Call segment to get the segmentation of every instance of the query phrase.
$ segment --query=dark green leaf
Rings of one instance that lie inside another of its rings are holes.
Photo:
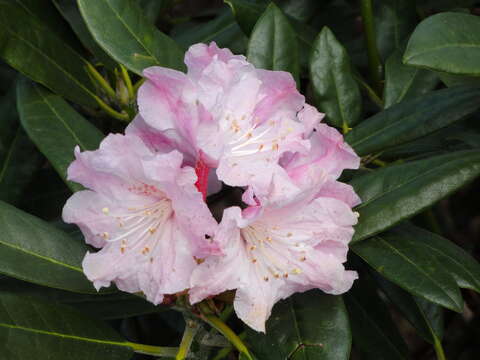
[[[376,5],[375,14],[375,24],[376,42],[381,56],[385,61],[397,48],[398,50],[414,29],[417,22],[417,15],[415,5],[415,0],[383,0],[373,3]]]
[[[238,23],[246,35],[250,35],[257,21],[268,5],[267,1],[243,0],[224,0],[231,8],[234,15]]]
[[[81,262],[83,257],[87,251],[87,247],[80,241],[75,240],[46,222],[19,210],[3,202],[0,202],[0,227],[2,231],[0,235],[0,273],[26,281],[50,287],[83,293],[96,293],[95,289],[82,273]]]
[[[455,74],[480,76],[480,18],[473,15],[453,12],[451,13],[442,13],[429,17],[419,24],[410,38],[403,60],[407,64]]]
[[[143,11],[147,19],[153,24],[155,24],[160,15],[164,12],[171,7],[175,0],[140,0],[139,5]]]
[[[39,360],[56,359],[82,360],[91,359],[128,360],[133,354],[133,350],[128,342],[121,338],[116,332],[103,322],[92,319],[68,307],[57,304],[53,305],[32,297],[22,297],[2,292],[0,296],[0,336],[2,340],[2,359],[8,360],[29,359],[35,358]]]
[[[434,89],[439,80],[435,72],[433,72],[405,65],[402,62],[403,49],[398,49],[387,59],[385,66],[385,78],[384,101],[384,107],[387,108],[406,99],[416,98]]]
[[[355,150],[360,156],[384,150],[391,147],[405,143],[433,132],[463,118],[480,108],[480,103],[478,99],[480,95],[480,87],[459,86],[454,88],[444,89],[429,93],[417,99],[407,100],[393,106],[377,114],[361,123],[346,135],[345,139]]]
[[[348,318],[341,296],[326,295],[317,290],[301,294],[296,294],[281,302],[275,306],[266,326],[266,335],[259,334],[250,329],[247,333],[247,338],[254,354],[258,359],[267,360],[281,360],[285,359],[296,360],[316,359],[335,360],[349,359],[351,340]]]
[[[362,204],[358,205],[357,210],[360,214],[359,222],[355,228],[354,242],[379,233],[427,208],[472,180],[480,174],[480,151],[459,151],[446,155],[442,155],[403,164],[386,167],[355,178],[351,183],[362,200]]]
[[[15,99],[13,94],[9,94],[0,100],[0,112],[2,119],[0,123],[0,200],[8,202],[14,205],[18,205],[21,200],[23,192],[31,180],[41,164],[41,156],[19,125],[17,112],[15,106]]]
[[[154,305],[141,297],[122,292],[118,292],[110,294],[95,295],[74,293],[36,285],[11,278],[0,279],[0,291],[13,293],[23,297],[30,296],[43,298],[47,301],[68,305],[86,314],[107,320],[125,318],[145,314],[169,310],[168,307]]]
[[[37,85],[24,80],[19,82],[17,90],[17,101],[22,125],[32,140],[51,163],[73,192],[83,188],[75,183],[66,181],[67,168],[74,158],[73,148],[77,145],[83,150],[91,150],[96,149],[103,137],[102,133],[70,107],[61,97],[53,94]]]
[[[0,56],[10,65],[27,76],[49,88],[53,91],[77,103],[88,106],[96,106],[94,91],[85,68],[85,63],[82,57],[35,19],[22,9],[4,0],[0,0]]]
[[[325,26],[315,41],[310,61],[310,70],[312,83],[317,104],[320,110],[327,114],[327,121],[335,126],[345,130],[360,120],[362,105],[360,91],[352,71],[349,57],[345,49],[337,40],[331,31]]]
[[[386,305],[379,297],[373,283],[366,273],[360,274],[360,278],[354,282],[352,289],[344,296],[349,315],[352,330],[353,340],[353,344],[372,359],[382,359],[388,353],[388,360],[404,359],[408,359],[408,350],[393,321]]]
[[[160,31],[147,19],[138,5],[134,0],[98,0],[93,2],[88,0],[78,0],[80,10],[91,33],[101,47],[113,58],[137,74],[141,75],[144,68],[156,65],[179,69],[183,69],[183,52],[177,44],[169,37]]]
[[[417,331],[419,335],[432,344],[441,339],[443,335],[443,308],[437,305],[412,295],[393,283],[378,275],[377,279],[383,292],[387,295],[390,301],[402,312],[405,317]]]
[[[243,46],[247,43],[247,39],[236,22],[231,12],[228,9],[211,21],[195,25],[187,29],[183,27],[179,27],[172,32],[173,39],[185,47],[187,47],[196,43],[210,43],[211,41],[215,41],[219,47],[228,47],[234,52],[233,46],[236,42],[240,42]]]
[[[414,226],[411,225],[407,226],[402,226],[398,231],[402,233],[404,237],[409,237],[422,244],[429,249],[430,255],[436,257],[446,271],[455,279],[458,286],[462,288],[472,289],[480,293],[480,264],[464,250],[456,245],[452,242],[436,234]]]
[[[291,72],[298,85],[299,81],[299,66],[298,49],[295,34],[287,19],[280,9],[272,3],[267,8],[256,24],[252,32],[249,43],[247,53],[247,59],[258,68]]]
[[[463,312],[463,303],[460,291],[455,281],[439,260],[431,254],[431,250],[426,246],[402,231],[394,230],[352,245],[351,249],[373,268],[383,276],[411,293],[424,298],[437,304],[458,312]]]
[[[90,33],[80,13],[76,0],[53,0],[53,2],[58,9],[69,23],[71,27],[82,43],[92,54],[94,54],[102,64],[111,70],[115,69],[117,65],[115,61],[98,45]]]
[[[75,35],[50,1],[26,0],[11,0],[22,8],[31,16],[36,18],[48,28],[48,31],[51,31],[74,49],[80,53],[83,50]]]

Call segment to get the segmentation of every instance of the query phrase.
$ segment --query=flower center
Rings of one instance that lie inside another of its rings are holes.
[[[306,247],[301,243],[294,242],[294,234],[291,232],[286,232],[276,228],[269,227],[259,222],[257,222],[241,230],[241,235],[245,243],[246,250],[250,261],[255,264],[257,273],[264,281],[268,281],[272,277],[276,279],[287,278],[291,275],[297,275],[302,273],[302,264],[306,259]]]

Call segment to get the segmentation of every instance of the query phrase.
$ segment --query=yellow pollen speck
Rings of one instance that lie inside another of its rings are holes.
[[[279,149],[279,147],[278,143],[274,143],[272,146],[272,150],[274,150],[274,151]]]
[[[288,234],[287,232],[287,237],[291,237],[293,235],[290,231]]]
[[[108,239],[109,237],[109,233],[107,232],[103,232],[101,236],[105,239]]]
[[[273,241],[272,240],[272,237],[268,236],[268,238],[267,236],[265,240],[269,242]]]
[[[109,208],[108,207],[104,207],[103,209],[102,207],[102,211],[106,216],[109,212]]]
[[[266,275],[264,278],[264,281],[268,282],[269,280],[269,279]]]
[[[254,135],[250,132],[249,133],[248,132],[246,136],[247,138],[248,139],[249,139]]]
[[[300,258],[300,261],[303,261],[301,262],[306,261],[306,257],[304,256]]]
[[[261,143],[259,146],[259,151],[261,151],[264,147],[263,143],[262,145]]]
[[[283,277],[286,278],[288,278],[288,273],[284,273]]]
[[[274,277],[278,279],[279,277],[280,279],[280,274],[276,273],[275,272]]]
[[[251,251],[255,250],[256,248],[255,244],[254,246],[253,244],[250,248]]]
[[[123,255],[125,252],[125,247],[123,246],[119,248],[121,249],[120,250]]]
[[[358,217],[360,216],[359,212],[354,212],[354,214],[357,218]]]
[[[254,258],[251,260],[252,263],[256,263],[257,261],[258,260]]]
[[[302,270],[298,268],[294,268],[292,271],[293,274],[301,274],[302,272]]]
[[[157,229],[158,228],[150,228],[149,230],[150,234],[154,234]]]
[[[148,216],[152,215],[152,212],[147,210],[147,211],[144,212],[145,215]]]

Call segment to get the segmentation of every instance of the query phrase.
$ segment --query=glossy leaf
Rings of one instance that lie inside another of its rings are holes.
[[[383,276],[411,293],[424,298],[437,304],[458,312],[463,312],[463,303],[460,291],[454,279],[437,258],[431,255],[431,250],[426,246],[418,242],[416,238],[407,235],[399,231],[393,231],[383,233],[359,243],[352,245],[351,249],[373,268]]]
[[[375,27],[376,41],[380,54],[384,61],[397,49],[399,49],[414,29],[417,21],[417,15],[415,5],[415,0],[384,0],[373,3],[376,5],[375,14]]]
[[[404,237],[409,237],[420,243],[429,249],[431,256],[435,256],[442,265],[455,280],[459,287],[474,290],[480,294],[480,263],[465,251],[454,243],[436,234],[412,225],[406,225],[396,230],[402,233]]]
[[[341,297],[324,294],[317,290],[301,294],[296,294],[282,301],[275,306],[267,323],[265,336],[248,329],[247,334],[247,340],[249,340],[250,348],[256,357],[263,360],[276,360],[281,359],[302,360],[311,359],[340,360],[349,358],[351,339],[348,317]]]
[[[480,87],[459,86],[454,88],[444,89],[429,93],[417,99],[407,100],[393,106],[367,119],[347,134],[345,139],[355,150],[360,156],[381,151],[393,146],[405,143],[433,132],[461,119],[477,110],[480,106],[478,99],[480,95]]]
[[[188,28],[180,26],[174,29],[171,34],[174,40],[184,47],[189,47],[189,46],[199,42],[208,44],[212,41],[215,41],[219,47],[228,47],[234,52],[235,52],[238,42],[242,48],[240,52],[244,52],[247,40],[229,9],[225,9],[228,11],[224,11],[213,20],[203,23],[197,24]]]
[[[169,37],[160,31],[147,19],[135,0],[98,0],[93,2],[88,0],[78,0],[79,7],[83,17],[91,33],[98,43],[109,55],[135,73],[141,75],[144,68],[157,65],[177,69],[183,69],[183,52],[177,44]]]
[[[407,47],[403,60],[405,64],[422,67],[454,74],[480,76],[480,18],[471,14],[455,13],[442,13],[429,17],[417,26],[408,43]]]
[[[18,205],[22,198],[23,193],[40,166],[42,161],[41,156],[33,144],[28,138],[20,126],[15,105],[15,98],[13,94],[9,94],[0,100],[0,112],[1,116],[0,127],[0,199],[14,205]]]
[[[247,52],[247,59],[258,68],[273,70],[277,70],[290,72],[299,85],[299,59],[298,50],[295,33],[292,28],[287,19],[280,9],[272,3],[267,8],[256,24],[251,34]]]
[[[141,297],[122,292],[117,292],[110,294],[106,294],[96,295],[75,293],[36,285],[18,280],[13,278],[0,279],[0,292],[9,292],[24,297],[37,297],[53,303],[68,305],[84,313],[97,318],[107,320],[124,318],[169,310],[169,308],[164,306],[156,306]]]
[[[237,20],[240,26],[246,35],[250,35],[257,21],[268,5],[267,1],[243,0],[224,0],[231,8],[233,13]]]
[[[387,108],[404,100],[416,98],[434,89],[439,82],[438,75],[434,72],[405,65],[402,62],[403,49],[401,48],[390,55],[385,64],[385,77],[384,100],[384,107]]]
[[[53,0],[54,4],[68,22],[75,33],[85,47],[106,67],[112,71],[117,65],[115,61],[98,45],[90,33],[80,13],[77,2],[76,0]]]
[[[397,307],[416,330],[426,341],[432,344],[439,342],[443,335],[443,308],[437,305],[412,295],[398,286],[379,275],[377,279],[382,290],[387,296],[393,305]]]
[[[81,264],[83,257],[87,251],[87,247],[80,241],[75,240],[53,226],[37,218],[19,210],[3,202],[0,202],[0,227],[2,231],[0,235],[0,273],[26,281],[45,286],[82,293],[97,293],[92,284],[87,280],[82,271]]]
[[[353,287],[344,297],[348,311],[352,330],[353,340],[353,344],[357,347],[370,358],[375,359],[382,359],[387,353],[390,360],[408,359],[408,349],[390,315],[389,310],[386,305],[379,296],[373,283],[367,274],[360,274],[359,279],[355,281]]]
[[[22,9],[4,0],[0,0],[0,56],[12,67],[34,80],[44,85],[53,91],[77,103],[88,106],[96,106],[94,90],[85,68],[85,63],[82,57],[35,19]]]
[[[352,71],[349,57],[345,49],[337,40],[331,31],[325,26],[315,41],[310,61],[310,71],[312,84],[317,105],[322,112],[326,113],[326,120],[331,124],[345,130],[353,125],[360,120],[362,105],[360,91]]]
[[[356,226],[353,241],[358,241],[374,235],[420,212],[453,192],[480,175],[480,151],[458,151],[446,155],[442,155],[398,165],[389,166],[355,178],[350,182],[363,202],[356,208],[360,215],[359,222]]]
[[[67,168],[74,158],[73,148],[77,145],[83,150],[92,150],[97,148],[103,137],[102,133],[73,109],[60,97],[55,95],[35,84],[30,83],[26,80],[19,82],[17,89],[17,99],[21,122],[28,135],[50,162],[73,192],[82,189],[81,185],[66,181]]]
[[[33,297],[22,297],[9,293],[1,292],[0,297],[0,338],[2,338],[2,359],[11,360],[35,358],[39,360],[56,359],[68,359],[75,360],[96,359],[129,360],[133,354],[133,350],[125,340],[105,323],[88,317],[66,306],[49,304]]]

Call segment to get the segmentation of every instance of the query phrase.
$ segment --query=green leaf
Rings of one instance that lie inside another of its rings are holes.
[[[360,120],[362,104],[360,92],[358,85],[354,77],[349,58],[345,49],[337,40],[331,31],[325,26],[315,41],[310,61],[310,72],[316,101],[319,109],[327,114],[326,118],[329,123],[345,130],[353,125]]]
[[[375,3],[375,27],[376,43],[380,54],[384,61],[397,49],[399,49],[414,29],[417,22],[417,16],[415,4],[415,0],[383,0]]]
[[[74,148],[77,144],[81,150],[95,150],[104,136],[101,132],[81,116],[60,97],[51,93],[37,85],[24,80],[19,82],[17,89],[17,99],[21,122],[28,135],[50,162],[73,192],[82,189],[80,185],[66,180],[67,168],[74,158]]]
[[[19,7],[23,8],[29,15],[36,18],[48,28],[48,31],[52,32],[75,50],[80,53],[84,50],[75,35],[60,15],[54,5],[49,1],[27,0],[11,0],[12,3],[16,3]]]
[[[480,18],[473,15],[453,12],[451,13],[442,13],[429,17],[420,23],[417,27],[409,40],[403,60],[406,64],[445,72],[454,74],[480,76]]]
[[[354,283],[353,287],[344,297],[348,311],[352,330],[353,340],[353,344],[357,347],[370,358],[375,359],[382,359],[387,353],[389,360],[408,359],[408,349],[390,315],[389,310],[386,305],[378,295],[375,287],[373,283],[366,273],[362,273]]]
[[[18,117],[15,106],[15,97],[9,94],[0,100],[0,113],[2,117],[0,124],[0,200],[8,202],[14,205],[18,205],[21,201],[23,193],[39,168],[42,161],[40,154],[19,125],[18,121]]]
[[[377,280],[382,290],[387,296],[393,305],[397,307],[416,330],[420,336],[433,345],[443,337],[443,308],[437,305],[412,295],[393,283],[378,275]]]
[[[54,4],[68,22],[75,33],[85,47],[106,67],[111,70],[114,70],[117,66],[116,62],[98,45],[89,31],[80,13],[76,0],[53,0]]]
[[[0,335],[2,339],[2,358],[8,360],[29,359],[34,358],[39,360],[56,359],[82,360],[91,359],[127,360],[133,356],[133,349],[125,340],[105,323],[86,316],[66,306],[50,304],[33,297],[22,297],[2,292],[0,296]]]
[[[75,293],[41,286],[25,282],[11,278],[0,279],[0,291],[13,293],[22,297],[31,296],[44,299],[52,303],[56,303],[68,305],[84,313],[105,320],[118,319],[169,310],[169,307],[163,306],[156,306],[141,297],[122,292],[117,292],[110,294],[105,294],[95,295]]]
[[[230,6],[235,17],[239,25],[247,36],[251,33],[257,21],[268,5],[268,1],[263,1],[259,2],[254,0],[224,0],[224,2]]]
[[[411,293],[442,306],[461,313],[463,309],[463,303],[460,291],[455,281],[439,260],[431,254],[431,250],[423,244],[418,242],[416,238],[397,230],[392,230],[351,246],[351,249],[373,268],[383,276]]]
[[[349,358],[351,343],[351,336],[347,313],[341,297],[324,294],[316,289],[302,294],[296,294],[278,303],[274,308],[266,326],[266,335],[257,333],[252,330],[247,330],[247,339],[254,354],[258,359],[267,360],[277,360],[281,359],[300,360],[313,359],[340,360]]]
[[[385,67],[384,107],[387,108],[406,99],[416,98],[434,89],[439,82],[438,75],[434,72],[405,65],[402,62],[403,49],[400,48],[388,57]]]
[[[369,118],[356,127],[346,135],[345,139],[355,150],[361,156],[384,150],[391,147],[405,143],[433,132],[461,119],[477,110],[480,106],[478,99],[480,95],[480,87],[461,86],[452,88],[435,91],[427,94],[417,99],[407,100],[393,106]]]
[[[258,68],[273,70],[278,70],[290,72],[299,85],[299,61],[298,50],[295,33],[292,28],[287,19],[280,9],[272,3],[267,8],[256,24],[251,35],[247,51],[247,59]]]
[[[403,236],[412,238],[418,243],[423,245],[429,249],[430,255],[436,257],[443,267],[455,280],[458,286],[462,288],[472,289],[480,293],[480,264],[470,255],[464,250],[452,242],[436,234],[412,225],[405,225],[398,230]]]
[[[185,47],[198,43],[210,43],[211,41],[215,41],[219,47],[228,47],[233,51],[234,51],[233,47],[239,42],[242,46],[246,46],[247,40],[229,9],[225,9],[228,11],[224,11],[213,20],[208,22],[197,24],[186,29],[185,27],[179,26],[172,31],[171,37],[181,45]]]
[[[87,250],[87,246],[80,241],[75,240],[53,226],[33,216],[19,210],[3,202],[0,202],[0,227],[2,231],[0,235],[0,273],[26,281],[45,286],[82,293],[96,293],[94,288],[84,275],[81,266],[81,262]]]
[[[87,73],[85,69],[85,60],[77,53],[33,17],[29,16],[24,10],[4,0],[0,0],[0,56],[12,67],[34,80],[44,85],[53,91],[73,101],[85,106],[96,106],[95,94]]]
[[[480,174],[480,151],[474,150],[470,151],[459,151],[446,155],[442,155],[398,165],[390,166],[373,171],[365,175],[354,178],[350,183],[363,201],[356,209],[360,214],[359,222],[356,226],[353,241],[358,241],[374,235],[420,212],[453,192],[472,180]]]
[[[93,2],[88,0],[78,0],[79,7],[83,17],[91,33],[101,47],[113,58],[137,74],[141,75],[144,68],[157,65],[177,69],[183,69],[183,52],[177,44],[169,37],[160,31],[147,19],[135,0],[98,0]]]

